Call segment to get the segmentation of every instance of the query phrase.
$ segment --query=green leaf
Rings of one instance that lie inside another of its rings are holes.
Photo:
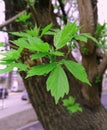
[[[68,94],[69,90],[69,86],[67,77],[64,71],[60,65],[57,65],[55,69],[54,67],[54,69],[50,74],[48,78],[46,83],[47,85],[47,91],[51,91],[51,95],[55,98],[55,102],[58,103],[59,99],[64,97],[65,94]]]
[[[22,48],[27,48],[29,50],[34,51],[47,52],[49,49],[49,44],[48,43],[44,43],[41,39],[35,36],[35,37],[28,36],[30,37],[26,38],[20,38],[17,40],[12,41],[12,43]]]
[[[57,33],[55,32],[51,30],[51,31],[46,32],[45,35],[55,35]]]
[[[27,38],[20,38],[17,40],[11,41],[12,43],[22,48],[27,48],[31,49],[31,45],[30,47],[29,44],[26,39]]]
[[[98,45],[99,43],[97,39],[92,36],[90,35],[92,34],[86,33],[82,33],[83,36],[85,36],[93,41]]]
[[[14,67],[16,67],[22,71],[22,70],[25,71],[27,71],[25,70],[29,67],[26,65],[21,63],[17,63],[11,62],[11,64],[8,64],[4,69],[0,69],[0,74],[7,73],[12,71]]]
[[[4,45],[4,43],[2,42],[0,42],[0,47],[3,47]]]
[[[87,42],[88,38],[87,40],[87,37],[81,34],[79,35],[77,35],[73,38],[75,39],[83,42]]]
[[[12,49],[9,51],[4,52],[6,53],[2,53],[3,57],[1,60],[2,61],[14,61],[20,57],[20,54],[22,50],[20,47],[18,50],[14,50]]]
[[[64,54],[63,53],[59,51],[54,51],[56,52],[50,52],[51,55],[60,56],[64,56]]]
[[[86,83],[91,86],[90,81],[89,83],[88,77],[86,73],[85,68],[79,63],[74,62],[69,60],[64,60],[62,61],[67,68],[72,74],[74,77],[83,82]]]
[[[33,37],[36,36],[38,36],[39,32],[39,28],[35,27],[35,28],[30,30],[26,30],[26,33]]]
[[[28,38],[29,46],[31,46],[32,49],[30,50],[33,50],[43,52],[48,52],[49,50],[49,44],[42,41],[40,38],[36,37],[30,37]]]
[[[67,107],[73,105],[75,102],[75,98],[74,98],[70,96],[69,95],[69,99],[63,99],[63,105]]]
[[[54,37],[54,46],[55,46],[57,50],[61,48],[67,44],[67,42],[71,41],[75,34],[77,34],[77,33],[79,29],[76,24],[75,21],[74,23],[70,24],[72,23],[67,23],[67,24],[62,30],[57,32]]]
[[[41,37],[47,33],[52,27],[52,23],[50,24],[49,24],[45,27],[43,29],[41,33],[41,36],[39,37]]]
[[[26,71],[28,67],[26,64],[20,63],[14,63],[12,64],[13,68],[16,67],[22,71]]]
[[[17,22],[26,22],[29,18],[30,20],[31,14],[26,12],[24,13],[17,18],[16,21]]]
[[[70,95],[68,99],[63,99],[63,104],[67,109],[70,113],[82,112],[82,109],[79,103],[75,103],[75,98],[71,96]]]
[[[15,36],[20,37],[21,37],[25,38],[31,36],[27,33],[21,32],[11,32],[9,33]]]
[[[78,111],[82,112],[82,107],[81,109],[80,104],[77,103],[73,105],[68,107],[67,108],[69,112],[73,113],[80,112]]]
[[[40,53],[32,54],[31,56],[31,60],[42,58],[48,55],[48,53],[42,52],[38,52]]]
[[[6,68],[2,69],[0,69],[0,74],[11,72],[13,70],[13,66],[6,66]]]
[[[28,72],[27,74],[27,78],[32,76],[39,75],[43,75],[47,74],[55,68],[56,64],[57,63],[52,63],[48,64],[40,65],[32,67],[31,68]]]

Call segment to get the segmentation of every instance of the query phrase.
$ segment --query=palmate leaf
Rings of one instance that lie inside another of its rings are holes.
[[[47,91],[50,91],[52,96],[55,98],[55,102],[58,103],[59,99],[64,97],[65,94],[68,94],[69,90],[69,86],[67,77],[64,71],[60,65],[57,65],[56,69],[55,67],[54,69],[50,74],[48,78],[46,83],[47,85]]]
[[[81,81],[82,82],[86,83],[91,86],[90,82],[89,81],[84,67],[79,63],[74,62],[69,60],[63,60],[63,62],[64,64],[74,77]]]
[[[69,97],[68,99],[63,99],[63,105],[67,107],[73,105],[75,102],[75,98],[70,96]]]
[[[67,44],[67,42],[71,41],[71,40],[78,31],[79,29],[76,24],[75,21],[74,23],[70,24],[72,23],[67,23],[67,24],[62,30],[57,32],[54,37],[54,46],[55,46],[57,50],[61,48]]]
[[[74,105],[70,106],[67,107],[68,111],[71,113],[82,112],[82,108],[81,108],[80,104],[76,103]]]
[[[75,102],[75,98],[71,96],[70,95],[68,99],[63,99],[63,104],[67,109],[70,113],[81,112],[82,112],[82,108],[81,108],[80,104]]]
[[[56,64],[56,62],[48,64],[45,64],[32,67],[31,68],[28,72],[27,74],[27,78],[32,76],[39,75],[37,76],[42,75],[43,75],[47,74],[55,68]]]

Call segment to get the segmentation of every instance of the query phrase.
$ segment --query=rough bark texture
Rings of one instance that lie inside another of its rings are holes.
[[[102,106],[101,104],[93,108],[89,108],[85,103],[83,98],[82,97],[80,89],[80,84],[74,79],[70,76],[70,86],[71,86],[69,94],[74,96],[77,100],[77,102],[80,102],[83,108],[83,112],[81,113],[77,113],[72,115],[68,113],[68,112],[62,105],[61,101],[56,105],[55,106],[54,101],[49,92],[47,93],[45,85],[45,78],[37,77],[33,77],[26,80],[25,83],[27,90],[29,93],[30,99],[32,103],[33,107],[34,107],[39,119],[43,125],[43,126],[45,129],[46,130],[106,130],[107,128],[106,124],[107,120],[107,116],[106,112]]]
[[[94,45],[96,44],[89,40],[85,47],[89,50],[87,55],[83,55],[83,64],[86,69],[87,72],[91,83],[92,83],[92,87],[87,86],[87,85],[80,82],[72,77],[73,76],[66,71],[67,74],[69,79],[70,91],[68,96],[71,95],[75,97],[76,101],[80,103],[83,109],[83,113],[76,113],[72,115],[68,112],[64,106],[63,106],[61,100],[56,106],[53,97],[51,97],[50,92],[48,92],[47,93],[45,83],[46,85],[46,77],[36,77],[36,76],[26,79],[24,79],[26,75],[23,71],[21,74],[22,76],[32,104],[38,116],[38,118],[41,122],[42,123],[45,130],[107,130],[107,112],[106,112],[101,104],[99,95],[100,93],[98,87],[102,88],[101,87],[101,83],[95,83],[95,78],[97,71],[96,56],[95,49],[96,49]],[[94,6],[93,4],[94,0],[93,1],[89,0],[78,0],[79,9],[80,15],[80,24],[83,25],[81,32],[88,32],[94,34],[96,22],[95,24],[95,13],[93,16],[93,10]],[[43,27],[52,21],[56,28],[58,26],[56,22],[54,14],[52,12],[52,7],[50,3],[50,0],[40,0],[40,2],[36,4],[34,10],[32,7],[31,10],[33,13],[36,20],[38,26]],[[43,39],[47,41],[52,44],[52,37],[46,37]],[[71,58],[69,55],[69,59]]]

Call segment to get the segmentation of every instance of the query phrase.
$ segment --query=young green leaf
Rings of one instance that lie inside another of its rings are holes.
[[[81,112],[82,112],[82,107],[81,109],[80,104],[77,103],[71,106],[67,107],[68,111],[72,113]]]
[[[47,33],[52,27],[52,23],[50,24],[49,24],[45,27],[43,29],[40,36],[41,37]]]
[[[28,36],[30,37],[26,38],[20,38],[17,40],[12,41],[12,43],[22,48],[25,48],[29,50],[34,51],[47,52],[49,49],[49,44],[48,43],[44,43],[41,39],[35,36],[35,37]]]
[[[91,37],[91,34],[87,33],[82,33],[82,35],[90,39],[96,43],[98,46],[99,43],[96,38],[95,39],[92,35]]]
[[[31,51],[32,50],[43,52],[48,52],[49,50],[49,44],[44,42],[38,37],[30,37],[26,40],[28,40],[29,46],[31,47]],[[28,46],[28,48],[29,48],[29,47]]]
[[[54,46],[55,46],[57,50],[61,48],[67,44],[67,42],[72,41],[70,40],[74,37],[75,33],[76,35],[79,29],[76,24],[74,21],[74,23],[70,24],[72,23],[67,23],[67,24],[62,30],[57,32],[54,37]]]
[[[26,71],[28,67],[26,64],[20,63],[14,63],[12,64],[13,68],[16,67],[21,71]]]
[[[44,52],[38,52],[40,53],[32,54],[31,56],[31,60],[42,58],[48,55],[48,53]]]
[[[22,49],[15,50],[11,49],[11,50],[1,54],[2,56],[3,54],[3,59],[2,57],[1,61],[14,61],[20,57],[20,52],[21,54]]]
[[[19,39],[12,41],[11,42],[16,45],[22,48],[27,48],[32,49],[29,45],[29,44],[26,39],[27,38],[19,38]]]
[[[20,32],[8,32],[11,34],[15,36],[20,37],[26,38],[30,36],[28,33]]]
[[[11,72],[13,70],[13,66],[9,65],[11,66],[7,66],[3,69],[0,69],[0,74]]]
[[[70,96],[69,97],[68,99],[63,99],[63,104],[67,109],[70,113],[82,112],[82,109],[79,103],[75,103],[75,98]]]
[[[30,30],[26,30],[26,33],[33,37],[38,36],[39,32],[39,28],[35,27],[35,28]]]
[[[87,40],[87,37],[81,34],[79,35],[77,35],[73,38],[76,40],[82,41],[83,42],[87,42],[88,38]]]
[[[58,103],[59,99],[64,97],[65,94],[68,94],[69,90],[69,86],[67,77],[63,69],[60,65],[57,65],[56,68],[54,68],[52,72],[50,74],[48,78],[46,83],[47,85],[47,91],[50,91],[52,96],[55,98],[55,102]]]
[[[26,22],[31,16],[31,14],[26,12],[24,13],[17,18],[16,21],[17,22]]]
[[[62,52],[58,51],[56,51],[52,52],[54,51],[50,52],[51,55],[60,56],[64,56],[64,54]]]
[[[57,63],[52,63],[48,64],[45,64],[32,67],[31,68],[28,72],[27,74],[27,78],[32,76],[39,75],[43,75],[47,74],[55,68],[56,64]]]
[[[74,62],[69,60],[64,60],[62,61],[64,64],[74,77],[85,83],[86,83],[91,86],[90,82],[89,81],[84,67],[79,63]]]
[[[61,100],[63,101],[63,105],[67,107],[73,105],[75,102],[75,98],[74,98],[70,96],[68,97],[70,98]]]

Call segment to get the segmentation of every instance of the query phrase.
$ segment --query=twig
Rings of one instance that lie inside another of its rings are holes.
[[[0,25],[0,29],[1,29],[6,26],[15,21],[18,17],[26,12],[26,10],[24,10],[22,11],[16,15],[6,21],[2,24]]]

